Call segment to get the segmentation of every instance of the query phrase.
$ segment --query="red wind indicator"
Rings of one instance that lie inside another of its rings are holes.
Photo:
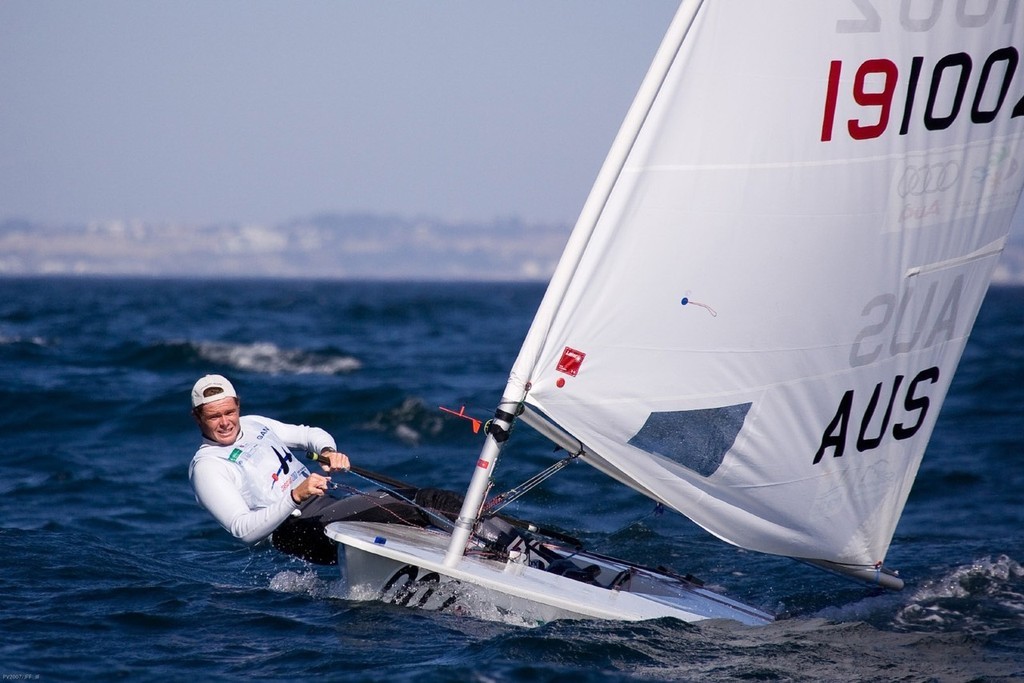
[[[472,424],[473,434],[478,433],[482,424],[482,421],[472,417],[472,416],[465,414],[465,406],[461,406],[459,411],[457,412],[451,409],[440,406],[438,408],[442,411],[464,419],[470,420]]]

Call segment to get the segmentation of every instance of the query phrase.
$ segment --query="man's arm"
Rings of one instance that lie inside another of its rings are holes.
[[[224,467],[225,462],[212,459],[196,462],[191,474],[192,484],[198,501],[232,535],[248,544],[253,544],[269,536],[297,507],[291,495],[283,496],[280,502],[271,507],[251,511],[238,490],[239,482],[234,481],[231,470]]]
[[[337,450],[336,442],[330,434],[321,428],[284,423],[274,419],[261,416],[250,416],[254,419],[266,425],[289,447],[309,450],[319,454],[325,448]]]

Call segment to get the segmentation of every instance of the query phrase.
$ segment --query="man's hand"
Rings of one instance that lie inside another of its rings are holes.
[[[350,461],[346,454],[332,450],[320,453],[317,460],[321,465],[324,472],[348,471],[350,468]]]
[[[311,497],[324,495],[329,485],[329,480],[322,475],[315,473],[311,473],[308,477],[301,482],[291,492],[292,499],[296,504],[300,504]]]

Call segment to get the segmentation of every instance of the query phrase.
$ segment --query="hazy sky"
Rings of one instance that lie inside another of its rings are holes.
[[[53,222],[123,219],[198,222],[275,222],[330,211],[368,210],[458,220],[516,216],[546,222],[573,222],[673,13],[678,0],[374,0],[294,1],[0,0],[0,219],[16,217]]]

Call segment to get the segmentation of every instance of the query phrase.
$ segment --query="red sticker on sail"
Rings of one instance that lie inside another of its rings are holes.
[[[575,377],[578,373],[586,354],[570,347],[566,347],[562,355],[556,368],[558,371]]]

